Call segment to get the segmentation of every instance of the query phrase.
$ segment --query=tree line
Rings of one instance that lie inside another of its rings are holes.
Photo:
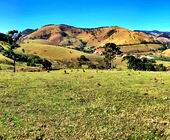
[[[138,71],[165,71],[168,69],[162,64],[156,64],[156,61],[154,60],[150,60],[146,58],[139,58],[132,55],[126,55],[128,56],[124,56],[122,61],[127,61],[128,67],[128,69],[132,69]],[[108,43],[103,46],[104,50],[105,50],[103,54],[104,54],[104,64],[99,68],[104,69],[111,69],[115,68],[115,65],[113,63],[114,58],[118,55],[122,55],[124,53],[120,51],[120,48],[113,43]],[[80,64],[80,66],[84,64],[88,64],[90,67],[91,68],[96,68],[95,66],[90,63],[88,59],[84,56],[81,56],[79,60]]]

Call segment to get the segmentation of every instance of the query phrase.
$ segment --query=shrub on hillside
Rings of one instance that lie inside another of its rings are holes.
[[[164,43],[162,47],[157,50],[164,51],[168,49],[170,49],[170,43],[169,42],[165,44]]]
[[[4,34],[0,33],[0,41],[3,41],[8,42],[8,36]]]
[[[82,65],[86,65],[91,61],[86,57],[87,56],[81,55],[79,59],[78,57],[79,66],[81,67]]]
[[[49,70],[53,69],[52,68],[52,63],[46,59],[43,59],[42,64],[44,69]]]
[[[4,49],[0,44],[0,51],[1,53]]]
[[[136,70],[147,71],[166,71],[166,67],[164,66],[162,65],[164,64],[158,65],[157,65],[155,60],[150,60],[146,58],[140,59],[141,58],[137,58],[134,56],[125,56],[123,59],[123,61],[127,60],[129,70],[130,69]]]
[[[160,65],[156,65],[156,71],[167,71],[167,68],[162,64],[158,64]]]
[[[106,69],[106,65],[104,64],[96,64],[96,69],[102,69],[100,70]]]
[[[161,56],[159,57],[160,56],[155,56],[154,58],[155,60],[166,61],[170,61],[170,57]]]
[[[27,61],[27,66],[36,67],[36,63],[35,63],[32,61],[28,62]]]
[[[94,53],[95,52],[95,48],[93,47],[84,47],[83,52],[88,53]]]
[[[52,63],[46,59],[44,59],[38,56],[34,55],[30,55],[22,53],[16,53],[14,52],[10,49],[6,50],[3,50],[3,55],[11,59],[13,59],[14,56],[15,58],[15,60],[19,62],[26,62],[27,64],[27,66],[37,66],[38,64],[42,64],[43,68],[50,69],[51,69]]]

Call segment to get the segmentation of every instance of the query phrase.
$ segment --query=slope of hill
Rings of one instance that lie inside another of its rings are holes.
[[[27,29],[21,32],[22,36],[26,36],[36,31],[36,29]]]
[[[77,57],[78,59],[81,55],[85,55],[88,58],[93,62],[98,62],[102,61],[103,57],[91,54],[89,54],[78,51],[71,49],[58,46],[51,44],[47,41],[43,40],[30,40],[27,42],[22,42],[20,45],[21,47],[15,50],[18,52],[22,52],[23,50],[28,54],[32,54],[37,55],[41,57],[46,58],[49,60],[54,61],[52,62],[56,61],[60,60],[60,61],[64,60],[73,61],[77,61]]]
[[[14,62],[12,60],[4,56],[0,53],[0,63],[7,64],[12,64]]]
[[[160,31],[155,30],[151,31],[141,30],[136,30],[134,31],[141,32],[152,35],[157,36],[159,36],[164,35],[162,36],[166,35],[170,36],[170,32]]]
[[[151,31],[140,30],[136,30],[134,31],[141,32],[142,32],[151,36],[154,37],[154,38],[162,43],[169,43],[170,41],[170,32],[164,32],[155,30]]]
[[[161,43],[153,37],[141,32],[137,32],[133,31],[123,28],[115,26],[113,27],[104,27],[88,29],[82,28],[77,28],[72,26],[64,25],[47,25],[23,38],[23,40],[29,39],[33,39],[33,40],[37,39],[41,39],[49,41],[49,42],[59,46],[64,46],[71,48],[84,47],[93,48],[97,48],[102,46],[107,43],[114,43],[118,45],[123,45],[144,44],[156,44]]]
[[[162,54],[162,55],[166,57],[170,57],[170,49],[165,50]]]

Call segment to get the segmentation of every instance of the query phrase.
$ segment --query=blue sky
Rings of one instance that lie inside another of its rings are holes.
[[[9,30],[14,29],[23,30],[27,28],[38,28],[44,25],[49,24],[67,24],[79,27],[91,27],[108,26],[112,26],[116,25],[125,27],[131,29],[159,30],[166,31],[170,31],[170,8],[169,10],[170,0],[2,0],[0,3],[0,10],[1,8],[0,17],[0,32],[6,32]]]

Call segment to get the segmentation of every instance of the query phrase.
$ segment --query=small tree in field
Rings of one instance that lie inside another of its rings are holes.
[[[46,59],[45,58],[42,62],[43,68],[49,71],[52,69],[52,63]]]
[[[78,58],[80,68],[81,67],[83,66],[81,65],[87,65],[90,61],[86,56],[82,55],[81,54],[80,58]]]
[[[104,54],[105,58],[104,59],[106,66],[107,69],[112,69],[113,67],[112,63],[113,59],[117,56],[116,55],[123,53],[119,50],[121,49],[115,45],[117,44],[112,43],[108,43],[104,46],[105,50]]]
[[[20,33],[16,30],[11,30],[13,31],[9,31],[7,34],[8,38],[7,36],[8,40],[9,48],[9,52],[10,52],[12,56],[10,57],[12,58],[14,63],[13,62],[14,66],[14,73],[16,70],[16,55],[13,50],[15,47],[19,47],[19,45],[17,43],[18,39],[19,41]]]

